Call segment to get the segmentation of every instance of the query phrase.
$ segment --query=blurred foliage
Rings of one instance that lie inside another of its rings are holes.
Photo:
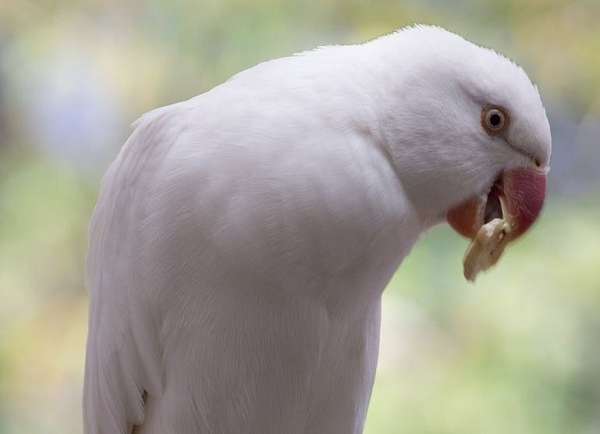
[[[591,241],[600,238],[600,209],[574,208],[555,203],[549,207],[536,229],[507,253],[499,267],[480,277],[476,285],[465,285],[459,271],[464,244],[445,228],[438,228],[428,235],[406,261],[385,294],[382,360],[375,387],[367,433],[424,433],[447,434],[470,433],[591,433],[600,432],[600,321],[600,287],[597,268],[600,261],[600,244]]]
[[[444,227],[436,228],[421,241],[385,293],[380,366],[366,429],[366,434],[563,433],[589,434],[600,432],[600,283],[600,215],[599,192],[600,82],[600,3],[596,0],[457,0],[453,1],[279,0],[3,0],[0,4],[0,344],[0,434],[81,432],[80,399],[87,315],[87,294],[82,286],[87,224],[95,201],[100,176],[129,133],[128,124],[148,109],[196,95],[259,61],[330,43],[352,43],[366,40],[415,22],[441,25],[479,43],[499,49],[525,66],[539,85],[548,107],[555,141],[549,205],[537,229],[509,251],[499,267],[480,278],[476,286],[465,284],[460,271],[465,242]]]

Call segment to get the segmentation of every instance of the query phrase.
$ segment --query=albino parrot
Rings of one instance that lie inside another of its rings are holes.
[[[520,237],[537,218],[543,205],[551,148],[550,128],[538,91],[520,67],[493,51],[475,45],[438,27],[415,26],[359,45],[325,47],[256,65],[195,98],[149,112],[136,122],[134,130],[105,176],[91,226],[87,282],[91,299],[83,405],[86,434],[361,434],[377,366],[382,291],[424,230],[447,220],[459,232],[473,239],[482,225],[497,217],[511,218],[511,240]]]

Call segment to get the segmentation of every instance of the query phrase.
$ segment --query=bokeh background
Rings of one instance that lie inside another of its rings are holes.
[[[202,93],[233,74],[260,61],[331,43],[358,43],[415,22],[441,25],[481,44],[497,48],[523,65],[539,86],[548,108],[554,140],[549,202],[538,227],[507,252],[500,266],[480,278],[476,285],[467,284],[461,276],[461,259],[467,243],[445,227],[437,228],[424,237],[386,291],[380,364],[366,429],[366,434],[585,434],[600,433],[600,3],[596,1],[533,0],[377,1],[355,0],[286,1],[266,0],[1,0],[0,5],[0,434],[68,434],[81,432],[80,404],[88,298],[82,283],[87,224],[94,205],[100,177],[130,132],[129,124],[145,111]]]

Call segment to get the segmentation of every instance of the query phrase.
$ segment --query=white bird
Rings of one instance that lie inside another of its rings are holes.
[[[362,432],[377,364],[382,290],[422,233],[447,217],[458,232],[472,237],[480,226],[500,213],[499,198],[515,221],[515,237],[525,231],[538,216],[543,202],[551,148],[550,128],[539,94],[523,70],[504,57],[437,27],[414,26],[357,46],[331,46],[258,64],[200,96],[144,114],[105,176],[91,226],[87,282],[91,299],[83,407],[86,434],[346,434]]]

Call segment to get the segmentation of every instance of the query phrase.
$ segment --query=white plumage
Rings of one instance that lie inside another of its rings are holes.
[[[488,189],[501,170],[532,165],[533,158],[546,167],[550,154],[550,129],[537,91],[521,69],[503,57],[438,28],[418,26],[361,45],[328,47],[256,65],[203,95],[145,114],[105,176],[89,234],[88,283],[91,300],[84,394],[85,431],[89,434],[123,434],[132,432],[148,434],[361,434],[377,362],[382,290],[422,232],[442,220],[449,208]],[[504,139],[488,135],[481,127],[481,109],[487,104],[498,104],[511,111],[511,127]]]

